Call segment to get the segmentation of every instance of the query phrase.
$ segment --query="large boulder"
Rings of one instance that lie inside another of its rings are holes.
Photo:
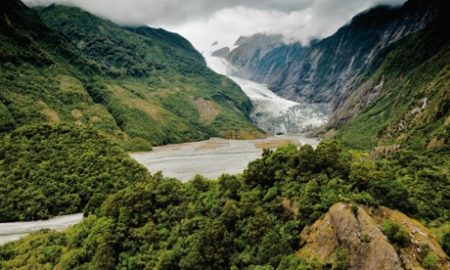
[[[450,269],[450,265],[445,254],[433,235],[425,226],[401,213],[384,207],[376,209],[371,209],[346,203],[337,203],[331,207],[328,213],[312,225],[305,227],[301,234],[302,246],[297,253],[298,256],[310,260],[317,260],[322,263],[335,264],[340,260],[347,260],[348,269],[376,270],[381,269],[387,270],[408,269],[423,269],[424,259],[427,255],[436,257],[436,269]],[[408,243],[404,245],[399,245],[391,242],[383,232],[383,225],[387,221],[398,224],[400,228],[406,232],[409,237]],[[425,255],[423,249],[427,250]]]

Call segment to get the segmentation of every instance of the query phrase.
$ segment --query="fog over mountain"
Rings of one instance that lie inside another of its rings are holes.
[[[281,33],[292,39],[307,42],[313,38],[330,35],[357,13],[373,6],[382,4],[393,5],[400,5],[406,0],[345,0],[341,1],[329,0],[245,0],[241,1],[235,0],[222,1],[196,0],[185,1],[179,0],[118,0],[114,1],[102,0],[25,0],[28,5],[47,5],[53,3],[74,5],[121,24],[148,24],[152,26],[161,27],[181,33],[191,41],[199,50],[204,50],[213,42],[218,41],[219,45],[230,46],[240,35],[249,35],[256,32]]]

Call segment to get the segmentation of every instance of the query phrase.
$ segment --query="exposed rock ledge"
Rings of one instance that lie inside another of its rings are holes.
[[[359,206],[352,206],[346,203],[338,203],[331,207],[328,213],[312,225],[305,228],[301,234],[303,245],[297,253],[298,256],[309,259],[332,264],[336,259],[336,251],[343,248],[347,253],[349,269],[358,270],[375,270],[382,269],[386,270],[409,269],[423,269],[424,247],[430,251],[437,260],[436,269],[450,269],[450,264],[436,239],[428,229],[417,221],[397,211],[382,207],[375,210]],[[389,242],[388,238],[384,235],[381,229],[385,220],[389,220],[401,226],[409,235],[410,242],[401,248]]]

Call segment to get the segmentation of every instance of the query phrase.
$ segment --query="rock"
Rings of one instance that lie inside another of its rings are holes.
[[[297,43],[286,44],[281,37],[260,34],[249,37],[241,37],[236,43],[237,47],[229,53],[227,60],[238,69],[239,74],[250,80],[266,84],[281,96],[299,102],[305,102],[317,104],[329,104],[333,112],[340,108],[345,101],[362,82],[362,78],[368,67],[374,63],[377,55],[390,45],[408,35],[421,30],[433,19],[440,6],[434,1],[410,0],[401,7],[394,8],[385,6],[377,7],[362,13],[353,18],[351,22],[341,28],[333,35],[324,39],[313,42],[308,45]],[[376,81],[374,94],[366,96],[363,102],[368,104],[378,97],[377,85],[380,90],[383,85]]]
[[[380,207],[377,212],[375,218],[379,225],[383,222],[381,221],[388,219],[398,224],[402,224],[404,229],[409,233],[412,244],[405,246],[404,248],[398,249],[398,253],[406,269],[416,269],[420,267],[420,263],[416,260],[421,256],[422,247],[427,247],[438,259],[440,265],[440,269],[446,270],[450,269],[450,264],[445,253],[439,244],[437,239],[430,230],[418,221],[407,216],[399,211],[390,209],[385,207]]]
[[[422,269],[420,263],[420,247],[426,245],[439,260],[439,269],[449,269],[450,265],[445,254],[429,230],[418,222],[397,211],[382,207],[375,211],[359,206],[355,212],[348,203],[337,203],[331,207],[328,213],[312,225],[305,227],[301,234],[302,246],[295,255],[310,260],[316,259],[321,262],[332,264],[336,261],[335,257],[337,249],[345,249],[348,253],[349,270],[375,270],[382,269],[386,270],[409,269]],[[390,220],[398,224],[402,224],[403,228],[412,236],[412,242],[408,245],[401,248],[391,244],[381,230],[384,219]]]
[[[231,50],[227,47],[223,47],[225,48],[222,48],[213,52],[211,55],[215,57],[225,58],[229,53],[230,51]]]

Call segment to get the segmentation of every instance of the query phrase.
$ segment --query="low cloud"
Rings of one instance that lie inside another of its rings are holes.
[[[199,50],[206,50],[212,42],[217,41],[223,46],[231,46],[240,35],[250,35],[257,32],[280,33],[288,37],[305,43],[312,39],[328,36],[350,20],[356,14],[366,9],[380,4],[399,5],[407,0],[268,0],[139,0],[24,0],[27,5],[48,5],[53,3],[70,5],[80,7],[90,12],[120,24],[143,24],[157,27],[161,27],[180,33],[189,39]]]

